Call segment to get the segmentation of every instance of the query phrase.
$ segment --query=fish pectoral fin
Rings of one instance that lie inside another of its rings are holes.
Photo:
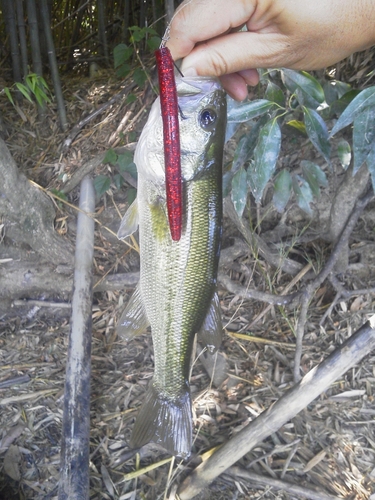
[[[216,291],[210,305],[209,309],[202,325],[198,333],[198,340],[206,346],[208,350],[211,354],[215,353],[218,348],[220,347],[222,339],[222,330],[223,330],[221,317],[221,313],[218,295]]]
[[[121,221],[119,229],[117,233],[117,237],[121,240],[124,239],[132,234],[137,230],[138,226],[139,219],[138,214],[138,208],[137,197],[130,206],[123,217]]]
[[[139,448],[150,442],[154,442],[160,445],[171,454],[177,457],[184,458],[188,458],[191,452],[192,442],[192,414],[190,393],[187,383],[184,392],[177,397],[171,398],[161,393],[152,383],[146,394],[144,402],[136,419],[130,441],[130,446],[134,448]]]
[[[129,340],[135,336],[144,333],[149,326],[149,322],[147,318],[140,292],[139,284],[137,285],[129,301],[118,322],[116,329],[118,335],[125,340]]]

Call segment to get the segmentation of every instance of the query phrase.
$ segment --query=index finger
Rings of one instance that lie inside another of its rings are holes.
[[[238,0],[234,2],[228,2],[228,0],[185,0],[180,6],[173,17],[170,26],[169,38],[167,45],[170,50],[174,60],[182,58],[189,54],[197,43],[214,38],[242,25],[248,21],[254,11],[256,1],[242,0]]]

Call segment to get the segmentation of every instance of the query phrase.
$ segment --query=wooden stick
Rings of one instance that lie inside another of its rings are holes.
[[[91,341],[92,303],[92,270],[94,239],[94,220],[86,214],[94,213],[95,206],[95,195],[92,180],[86,176],[81,182],[80,205],[80,210],[78,214],[75,259],[74,284],[65,387],[62,437],[59,487],[58,500],[89,500],[89,438],[90,420],[89,416],[90,408]]]
[[[304,487],[277,479],[272,478],[260,475],[250,471],[245,470],[239,467],[233,466],[227,470],[226,474],[228,474],[234,478],[238,479],[239,478],[244,479],[252,483],[256,483],[260,485],[269,486],[276,489],[283,490],[293,495],[301,496],[304,498],[311,500],[341,500],[338,496],[328,495],[319,491]]]
[[[308,372],[299,383],[294,386],[272,406],[261,414],[246,427],[216,451],[205,461],[194,470],[183,482],[177,492],[181,500],[191,499],[196,495],[218,476],[235,463],[259,443],[275,432],[283,425],[303,409],[322,393],[337,379],[356,364],[375,347],[375,314],[365,324],[321,363]]]

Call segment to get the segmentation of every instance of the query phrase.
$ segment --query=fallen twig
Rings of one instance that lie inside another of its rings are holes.
[[[293,495],[298,495],[310,500],[340,500],[340,498],[336,496],[330,495],[294,484],[277,479],[264,476],[248,471],[236,466],[231,466],[225,473],[235,478],[239,478],[244,479],[250,482],[265,486],[269,486],[278,490],[282,490]]]

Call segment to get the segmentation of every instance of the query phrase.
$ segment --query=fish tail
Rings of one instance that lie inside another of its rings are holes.
[[[145,400],[136,419],[131,438],[130,445],[135,448],[139,448],[144,445],[150,442],[154,442],[159,444],[171,454],[177,457],[186,458],[190,455],[192,444],[192,414],[190,392],[188,386],[180,396],[172,398],[166,396],[162,393],[152,384],[146,395]]]

